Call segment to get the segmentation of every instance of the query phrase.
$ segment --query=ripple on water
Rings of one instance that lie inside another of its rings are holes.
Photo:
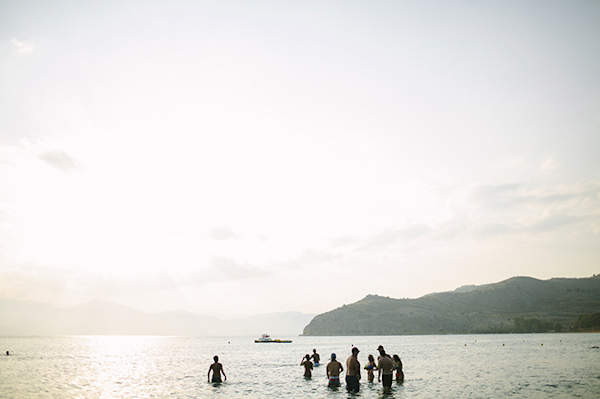
[[[352,337],[298,337],[293,344],[266,346],[254,345],[252,338],[132,337],[0,337],[0,346],[9,349],[13,355],[0,358],[0,391],[3,396],[14,398],[109,398],[113,399],[132,398],[263,398],[267,397],[290,398],[414,398],[418,397],[463,398],[515,397],[520,398],[600,397],[600,351],[588,349],[599,341],[599,334],[548,334],[543,337],[544,345],[540,345],[539,335]],[[359,395],[348,395],[344,388],[328,389],[324,365],[315,368],[312,379],[304,379],[300,358],[315,347],[325,359],[334,351],[343,364],[353,344],[361,349],[359,359],[363,365],[368,354],[375,354],[380,343],[390,352],[399,354],[402,358],[407,379],[403,385],[395,385],[390,393],[384,393],[380,384],[363,383]],[[207,370],[215,354],[219,355],[229,380],[222,384],[207,383]]]

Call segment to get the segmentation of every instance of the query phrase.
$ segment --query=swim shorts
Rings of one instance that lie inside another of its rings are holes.
[[[384,387],[391,387],[393,378],[393,375],[391,374],[383,374],[382,377],[382,383]]]
[[[353,391],[358,392],[360,388],[360,385],[357,376],[353,375],[346,375],[346,379],[347,389],[349,391]]]
[[[333,387],[338,387],[342,384],[340,384],[340,380],[339,376],[333,376],[329,377],[329,382],[328,386]]]
[[[213,377],[211,381],[213,383],[221,383],[222,381],[220,377]]]

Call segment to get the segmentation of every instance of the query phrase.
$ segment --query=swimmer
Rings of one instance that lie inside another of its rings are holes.
[[[209,382],[217,383],[221,383],[222,382],[221,375],[222,373],[226,382],[227,378],[223,368],[222,364],[217,361],[219,360],[218,356],[214,356],[213,358],[214,362],[209,368],[208,373],[208,378]],[[211,380],[210,376],[211,370],[213,373],[212,380]]]
[[[374,359],[373,355],[370,354],[368,357],[368,361],[367,366],[366,364],[364,368],[367,370],[368,376],[368,382],[372,383],[374,379],[374,370],[377,370],[377,366]]]
[[[393,357],[394,367],[396,379],[396,382],[401,383],[404,381],[403,365],[401,360],[398,355],[394,354]]]
[[[313,354],[311,356],[312,361],[313,359],[314,365],[314,366],[318,366],[320,362],[320,356],[316,351],[316,349],[313,349]]]
[[[339,376],[342,371],[344,371],[342,364],[336,360],[336,354],[332,352],[331,357],[331,361],[327,364],[326,369],[326,373],[329,381],[328,386],[331,387],[338,387],[341,385]]]
[[[309,378],[312,376],[313,364],[310,360],[310,355],[308,354],[307,353],[301,362],[300,365],[304,365],[305,369],[304,377]]]
[[[383,376],[383,380],[382,384],[385,392],[391,388],[393,376],[394,364],[393,360],[386,354],[382,346],[379,350],[381,355],[380,355],[378,363],[378,381],[381,382],[382,380],[382,374]]]
[[[346,382],[348,391],[359,392],[360,388],[360,384],[359,382],[361,377],[360,372],[360,364],[357,357],[358,357],[359,349],[355,347],[353,347],[351,356],[347,359]]]

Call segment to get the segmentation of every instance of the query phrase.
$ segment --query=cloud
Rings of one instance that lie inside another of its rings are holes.
[[[479,208],[492,211],[517,207],[526,205],[529,206],[550,206],[548,205],[563,206],[576,205],[569,202],[582,202],[588,199],[594,199],[596,203],[600,197],[600,184],[593,182],[585,184],[577,184],[569,186],[545,186],[537,187],[514,183],[501,185],[483,185],[475,187],[471,190],[470,199],[471,204]]]
[[[423,224],[414,224],[409,226],[386,229],[367,238],[360,249],[361,250],[369,250],[374,248],[385,247],[399,243],[404,244],[416,239],[427,236],[431,231],[429,227]]]
[[[598,224],[600,216],[600,184],[594,181],[570,185],[530,187],[520,184],[511,184],[496,186],[480,186],[473,189],[470,197],[471,211],[471,223],[474,228],[474,234],[486,236],[491,235],[522,233],[543,233],[576,226],[586,230],[590,227],[594,232],[599,228]]]
[[[56,150],[42,152],[38,157],[41,160],[64,173],[68,173],[73,172],[77,170],[81,167],[77,159],[71,156],[64,151]]]
[[[566,229],[583,234],[600,231],[600,183],[592,181],[568,186],[530,185],[519,183],[512,183],[500,185],[483,185],[472,187],[464,192],[464,201],[455,201],[450,198],[446,202],[455,204],[450,208],[444,208],[445,214],[439,214],[426,223],[419,222],[405,226],[383,229],[370,235],[358,236],[342,236],[331,239],[328,244],[331,251],[347,250],[376,252],[386,249],[399,250],[403,253],[431,249],[436,245],[461,239],[476,240],[485,240],[492,237],[518,239],[525,233],[532,237],[550,232],[561,232]]]
[[[209,235],[213,240],[221,241],[231,239],[238,238],[238,236],[233,230],[228,227],[227,227],[221,226],[223,227],[215,227],[211,228]]]
[[[519,195],[521,191],[522,187],[520,184],[513,183],[509,184],[495,185],[481,185],[473,188],[471,193],[472,201],[482,208],[491,209],[499,209],[517,206],[523,203],[524,199]]]
[[[33,52],[35,48],[32,44],[24,42],[14,37],[10,39],[11,44],[15,47],[18,53],[22,54],[26,54],[31,53]]]
[[[410,242],[427,236],[432,233],[431,228],[425,224],[421,223],[417,223],[411,225],[384,229],[369,236],[357,237],[346,236],[333,238],[328,242],[332,249],[339,249],[345,247],[352,247],[359,251],[364,251],[375,250],[396,245],[408,244]]]
[[[560,164],[556,159],[552,158],[547,158],[549,159],[544,160],[540,166],[540,171],[545,172],[551,172],[560,168]]]
[[[215,256],[210,259],[211,266],[223,277],[228,280],[234,280],[245,279],[263,276],[269,274],[268,270],[254,266],[248,263],[239,263],[234,259],[227,257]]]

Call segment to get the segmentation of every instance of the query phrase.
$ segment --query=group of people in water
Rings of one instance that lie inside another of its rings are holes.
[[[375,376],[374,372],[378,370],[378,382],[382,382],[385,391],[390,389],[395,375],[396,382],[401,383],[404,381],[404,377],[402,361],[398,355],[391,356],[386,353],[383,346],[379,345],[377,349],[379,355],[376,362],[372,354],[368,355],[368,362],[364,367],[367,371],[367,376],[368,382],[373,383]],[[348,391],[358,392],[360,388],[361,370],[360,363],[358,359],[359,348],[353,347],[350,355],[346,361],[346,387]],[[330,362],[326,365],[326,372],[329,382],[328,387],[337,387],[341,386],[340,377],[340,373],[344,371],[342,364],[338,361],[335,353],[332,353]],[[302,360],[300,364],[305,368],[304,376],[308,378],[312,377],[312,371],[315,366],[319,365],[320,357],[314,348],[312,355],[307,354]]]
[[[377,349],[379,355],[376,362],[372,354],[368,355],[368,362],[364,367],[367,372],[367,378],[369,383],[373,383],[375,376],[375,371],[378,371],[378,382],[381,382],[385,391],[391,389],[395,373],[395,381],[401,384],[404,380],[403,365],[399,356],[395,355],[391,356],[386,353],[383,346],[379,345]],[[353,347],[350,355],[346,361],[346,373],[345,380],[347,390],[357,392],[360,390],[361,371],[361,366],[358,358],[359,348]],[[340,375],[344,370],[343,365],[338,361],[335,353],[332,353],[330,360],[326,367],[326,372],[329,387],[341,387]],[[227,379],[223,367],[219,360],[218,356],[213,356],[214,363],[210,365],[208,372],[208,382],[219,383]],[[314,348],[312,355],[306,354],[299,365],[304,366],[304,377],[311,378],[314,367],[320,365],[320,356]]]

